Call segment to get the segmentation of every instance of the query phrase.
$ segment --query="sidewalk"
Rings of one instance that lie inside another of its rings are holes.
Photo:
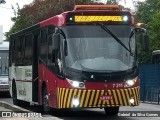
[[[31,119],[17,117],[13,118],[5,117],[4,118],[2,114],[12,112],[12,110],[8,109],[7,109],[4,107],[2,107],[0,106],[0,112],[1,116],[0,114],[1,118],[0,119],[3,120],[29,120]],[[0,101],[0,104],[1,106],[3,102]],[[5,106],[5,105],[4,104],[4,106]]]
[[[3,120],[57,120],[60,118],[54,117],[42,117],[40,113],[36,113],[25,109],[14,105],[8,103],[3,101],[0,101],[0,119]],[[35,116],[33,117],[27,117],[29,116]],[[13,117],[10,117],[11,116]]]

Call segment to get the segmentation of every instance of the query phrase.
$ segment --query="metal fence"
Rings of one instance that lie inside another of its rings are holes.
[[[140,100],[142,101],[157,102],[159,103],[160,101],[160,64],[141,64],[139,65],[140,81],[140,88],[141,86],[140,91],[141,89],[140,96]]]

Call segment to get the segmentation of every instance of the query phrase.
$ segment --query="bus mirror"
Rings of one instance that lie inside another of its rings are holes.
[[[149,35],[147,33],[143,33],[141,38],[142,42],[141,40],[142,44],[142,47],[145,52],[149,50]]]
[[[140,40],[142,48],[146,53],[149,49],[149,36],[146,29],[145,28],[137,27],[136,29],[135,27],[135,32],[140,33]]]
[[[55,33],[54,35],[53,33],[52,39],[52,43],[53,49],[54,51],[58,51],[60,48],[60,34],[59,33]]]

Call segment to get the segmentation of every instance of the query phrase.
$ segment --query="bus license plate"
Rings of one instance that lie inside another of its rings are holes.
[[[101,95],[99,99],[102,100],[112,100],[113,99],[112,95],[103,95],[102,97]]]

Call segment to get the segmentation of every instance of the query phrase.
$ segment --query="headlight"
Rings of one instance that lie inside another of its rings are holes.
[[[79,100],[77,99],[73,99],[72,103],[76,108],[79,104]]]
[[[135,84],[137,81],[138,77],[134,78],[136,79],[131,79],[126,81],[124,87],[130,87],[134,85],[135,85]]]
[[[72,84],[72,87],[79,88],[85,88],[84,82],[74,81],[75,80],[66,79],[71,86]]]
[[[79,82],[75,81],[72,81],[72,85],[75,87],[79,87]]]
[[[128,16],[123,16],[123,21],[128,21]]]

